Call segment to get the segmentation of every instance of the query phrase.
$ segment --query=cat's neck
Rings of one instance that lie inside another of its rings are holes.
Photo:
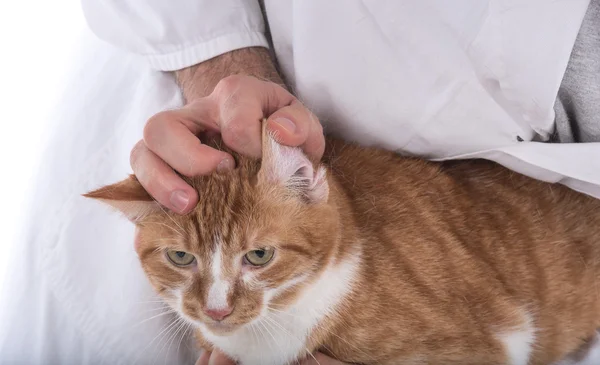
[[[339,183],[338,178],[332,173],[328,174],[329,195],[327,204],[331,206],[337,216],[337,228],[335,233],[336,237],[335,242],[335,248],[331,256],[330,263],[335,264],[346,260],[353,257],[360,256],[362,237],[357,224],[350,196],[345,190],[342,184]]]

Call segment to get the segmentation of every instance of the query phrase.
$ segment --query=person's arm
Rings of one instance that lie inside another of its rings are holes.
[[[182,91],[186,103],[209,95],[217,84],[225,77],[233,75],[246,75],[273,82],[285,88],[285,85],[277,70],[268,50],[263,47],[251,47],[229,52],[193,66],[179,70],[174,72],[177,81]]]
[[[210,173],[215,170],[233,168],[234,160],[230,155],[201,144],[197,136],[206,131],[214,131],[220,133],[226,146],[245,155],[260,156],[260,123],[263,118],[268,118],[268,128],[274,131],[282,144],[302,147],[307,154],[315,160],[320,158],[324,149],[324,139],[322,129],[318,119],[285,89],[267,50],[263,48],[247,48],[229,52],[192,67],[176,72],[176,77],[182,89],[186,103],[182,109],[161,112],[149,119],[144,130],[144,138],[132,149],[131,162],[134,173],[144,187],[159,203],[178,213],[188,213],[197,204],[197,192],[174,172],[187,176],[196,176]]]

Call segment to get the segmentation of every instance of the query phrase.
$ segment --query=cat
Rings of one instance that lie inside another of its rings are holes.
[[[235,155],[237,169],[184,179],[199,192],[199,202],[192,212],[182,216],[165,210],[149,196],[134,176],[84,195],[112,205],[138,226],[140,236],[136,248],[142,267],[158,295],[195,329],[199,345],[208,350],[217,348],[242,365],[291,365],[320,351],[344,362],[359,364],[486,364],[537,365],[557,362],[586,343],[600,326],[600,301],[597,283],[600,272],[600,201],[560,185],[536,181],[484,159],[436,163],[328,138],[325,155],[318,164],[309,160],[300,149],[280,145],[263,127],[261,160],[237,155],[216,141],[210,144]]]

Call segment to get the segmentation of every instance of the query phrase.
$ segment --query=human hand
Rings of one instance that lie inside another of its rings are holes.
[[[196,365],[235,365],[235,362],[227,358],[225,355],[218,351],[211,352],[203,352],[201,356],[196,363]],[[299,364],[302,365],[348,365],[341,362],[333,359],[321,353],[317,353],[314,357],[310,357]]]
[[[276,133],[279,143],[301,147],[310,158],[317,160],[321,158],[325,145],[322,127],[318,119],[291,94],[276,83],[265,81],[249,76],[233,75],[221,80],[210,95],[192,100],[185,106],[179,109],[160,112],[149,119],[144,129],[144,139],[138,142],[131,152],[131,166],[140,183],[159,203],[175,212],[184,214],[190,211],[197,203],[197,192],[181,179],[175,172],[188,176],[208,174],[216,170],[234,168],[234,161],[231,155],[202,144],[197,136],[206,132],[217,132],[221,134],[224,143],[230,148],[244,155],[259,157],[261,153],[261,120],[268,117],[267,128]]]

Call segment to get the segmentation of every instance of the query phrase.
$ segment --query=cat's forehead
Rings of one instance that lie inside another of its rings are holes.
[[[208,240],[212,241],[223,240],[230,241],[230,236],[240,234],[240,230],[245,229],[247,224],[260,210],[260,192],[253,180],[246,172],[236,170],[227,174],[216,174],[195,179],[191,182],[193,187],[198,191],[198,203],[193,212],[188,217],[192,222],[199,240]]]

